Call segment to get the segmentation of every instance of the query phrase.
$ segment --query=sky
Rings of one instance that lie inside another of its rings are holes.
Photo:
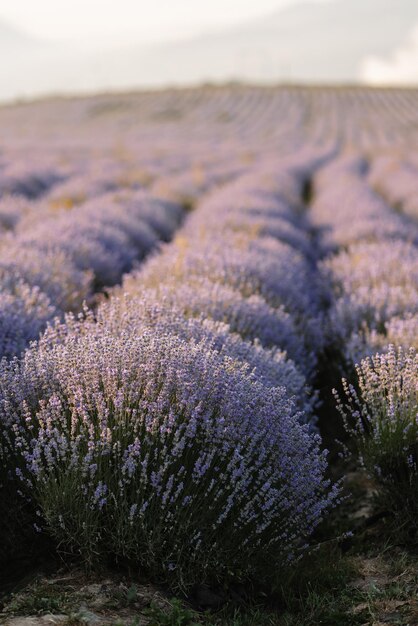
[[[267,83],[288,82],[360,82],[370,84],[418,84],[418,0],[0,0],[0,102],[59,93],[92,93],[99,91],[238,80]]]
[[[371,55],[365,59],[362,65],[360,75],[361,79],[371,84],[395,84],[400,85],[411,82],[418,83],[418,23],[412,30],[406,41],[400,44],[392,53],[388,58],[384,59]]]
[[[222,28],[265,15],[275,10],[300,2],[299,0],[125,0],[0,0],[0,17],[19,27],[26,32],[43,39],[65,41],[83,41],[84,44],[93,46],[98,44],[115,46],[132,43],[177,40],[213,29]],[[306,0],[310,2],[325,2],[333,0]]]

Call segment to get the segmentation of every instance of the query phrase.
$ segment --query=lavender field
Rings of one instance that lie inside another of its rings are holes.
[[[418,90],[322,87],[252,87],[234,85],[44,100],[0,107],[0,594],[18,590],[29,569],[38,574],[49,561],[100,581],[104,570],[180,598],[178,622],[150,616],[135,624],[293,625],[418,624],[418,104]],[[117,624],[99,610],[99,624]],[[86,623],[76,616],[68,625]],[[199,609],[217,609],[208,616]]]

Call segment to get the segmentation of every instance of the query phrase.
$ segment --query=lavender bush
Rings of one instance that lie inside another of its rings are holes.
[[[70,323],[71,332],[55,330],[19,361],[1,364],[2,425],[2,453],[21,481],[21,489],[33,498],[49,529],[63,545],[79,552],[87,559],[94,559],[96,554],[112,553],[134,559],[153,574],[184,588],[200,579],[213,580],[254,576],[265,579],[303,553],[304,543],[335,499],[338,491],[325,480],[326,457],[319,449],[319,439],[300,423],[299,413],[283,388],[264,384],[240,361],[209,347],[207,341],[188,341],[160,329],[124,327],[116,336],[104,323]]]
[[[418,354],[414,348],[405,351],[402,347],[396,348],[392,345],[385,354],[376,354],[361,361],[357,368],[357,383],[356,387],[344,380],[344,398],[338,398],[338,407],[344,418],[347,430],[353,435],[353,442],[358,452],[361,463],[377,482],[379,499],[384,508],[389,510],[396,515],[403,526],[416,525],[418,508]]]

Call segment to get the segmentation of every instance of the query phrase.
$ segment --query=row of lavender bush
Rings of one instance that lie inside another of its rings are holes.
[[[177,239],[124,283],[122,290],[82,321],[70,316],[48,329],[44,336],[19,359],[1,364],[2,461],[17,478],[21,492],[31,499],[38,514],[37,524],[57,538],[61,548],[78,552],[88,561],[111,554],[133,560],[154,576],[184,589],[197,582],[248,578],[269,583],[284,573],[288,565],[304,553],[309,536],[338,498],[338,490],[325,478],[326,458],[313,425],[312,405],[307,386],[315,368],[315,356],[322,345],[322,288],[316,269],[316,257],[300,202],[303,177],[299,167],[272,162],[226,186],[203,201]]]
[[[23,223],[17,231],[4,235],[0,243],[0,277],[1,293],[0,316],[0,356],[10,357],[21,352],[46,326],[55,316],[62,316],[64,312],[81,310],[83,301],[90,302],[95,292],[104,286],[115,284],[134,264],[157,246],[161,240],[167,240],[178,225],[182,214],[182,209],[179,205],[157,199],[142,191],[126,191],[106,194],[80,205],[69,211],[62,211],[47,215],[41,212],[33,222]]]
[[[312,208],[314,219],[330,225],[330,245],[337,245],[337,252],[324,262],[324,270],[334,285],[334,302],[330,312],[331,337],[338,338],[345,357],[344,397],[336,399],[347,428],[358,451],[361,463],[376,480],[384,507],[401,516],[404,522],[416,524],[418,505],[418,425],[417,416],[418,394],[418,332],[418,226],[390,208],[370,187],[367,180],[367,162],[362,158],[350,156],[335,161],[318,175],[316,185],[316,199]],[[353,364],[360,362],[353,373]]]
[[[379,155],[373,160],[369,178],[371,185],[393,206],[412,218],[418,221],[418,163],[417,154],[412,151],[401,154],[393,154],[393,152]]]
[[[53,168],[44,169],[34,168],[32,163],[30,168],[15,164],[11,164],[6,168],[0,169],[0,197],[6,195],[19,195],[29,199],[34,199],[40,197],[55,185],[64,179],[64,174]]]

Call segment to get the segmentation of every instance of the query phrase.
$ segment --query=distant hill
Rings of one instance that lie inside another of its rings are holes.
[[[414,24],[418,24],[418,0],[339,0],[335,2],[321,4],[301,3],[239,27],[187,41],[149,50],[147,54],[142,50],[137,51],[138,62],[142,59],[141,71],[152,79],[152,75],[163,74],[165,78],[195,79],[203,74],[208,79],[226,78],[260,78],[266,80],[352,81],[358,79],[360,63],[368,54],[387,55],[407,37]]]
[[[10,98],[17,94],[22,95],[61,91],[67,92],[115,88],[131,88],[145,86],[237,79],[241,80],[351,82],[358,79],[362,61],[369,56],[387,56],[407,39],[409,33],[418,21],[418,0],[336,0],[317,4],[303,2],[242,25],[175,43],[131,46],[100,52],[84,51],[73,46],[60,46],[36,41],[0,22],[0,98]]]
[[[288,71],[288,78],[299,80],[351,81],[357,79],[359,66],[365,56],[370,54],[387,55],[406,38],[414,23],[418,23],[418,2],[414,0],[340,0],[335,2],[320,4],[300,4],[274,14],[269,17],[237,30],[231,34],[230,41],[235,41],[237,45],[269,46],[276,51],[277,58],[282,60]]]

